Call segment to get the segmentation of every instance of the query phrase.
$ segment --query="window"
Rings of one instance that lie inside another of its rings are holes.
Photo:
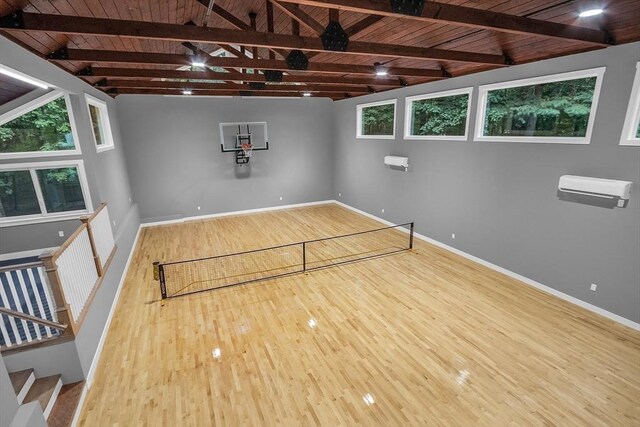
[[[592,130],[599,93],[605,68],[585,70],[490,85],[480,86],[475,139],[479,141],[499,141],[545,143],[589,144]]]
[[[56,90],[38,98],[0,116],[0,158],[42,157],[56,155],[69,155],[80,154],[80,150],[68,96],[60,91]]]
[[[17,225],[55,220],[75,218],[90,212],[92,207],[82,160],[59,162],[43,162],[27,164],[9,164],[0,166],[0,226]]]
[[[470,107],[472,87],[457,90],[414,96],[406,98],[405,119],[405,139],[446,140],[454,140],[467,141],[468,118]]]
[[[359,105],[357,107],[357,138],[387,139],[391,139],[395,138],[395,118],[396,100],[391,100]]]
[[[621,137],[620,145],[640,146],[640,61],[636,65],[636,71],[630,99],[627,110],[627,113]]]
[[[107,104],[103,101],[86,94],[85,96],[88,107],[94,138],[98,152],[105,151],[114,148],[114,145],[109,118]]]

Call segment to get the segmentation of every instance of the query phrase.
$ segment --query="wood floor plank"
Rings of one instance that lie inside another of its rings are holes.
[[[640,421],[640,333],[530,287],[504,275],[420,240],[413,251],[278,279],[170,299],[161,307],[157,282],[153,281],[152,263],[229,253],[376,228],[381,224],[333,204],[320,206],[228,217],[143,229],[110,327],[98,369],[81,414],[80,425],[164,425],[272,426],[277,425],[385,426],[408,425],[638,425]]]

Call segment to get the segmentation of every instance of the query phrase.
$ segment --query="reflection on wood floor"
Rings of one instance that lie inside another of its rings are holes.
[[[333,204],[200,221],[143,229],[129,269],[95,377],[84,404],[80,425],[219,426],[377,425],[381,426],[428,425],[640,425],[640,334],[442,249],[416,240],[416,250],[299,275],[169,299],[162,308],[157,282],[153,281],[152,262],[185,259],[247,250],[381,227],[379,223]]]

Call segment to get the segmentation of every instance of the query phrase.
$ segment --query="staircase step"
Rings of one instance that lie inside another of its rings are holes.
[[[24,403],[28,403],[32,401],[38,400],[42,408],[45,417],[47,419],[53,407],[59,392],[62,386],[61,375],[55,375],[36,379],[25,398]]]
[[[49,427],[67,427],[71,426],[84,387],[85,381],[79,381],[81,382],[72,383],[63,385],[61,389],[55,404],[47,420]]]
[[[15,372],[9,374],[10,380],[13,386],[15,392],[18,399],[19,404],[23,403],[24,399],[35,380],[35,375],[33,369],[24,370]]]

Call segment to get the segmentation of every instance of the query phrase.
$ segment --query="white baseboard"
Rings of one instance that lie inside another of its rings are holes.
[[[51,412],[56,401],[60,391],[62,387],[62,380],[60,377],[57,382],[53,392],[46,406],[43,410],[43,414],[45,419],[47,419]]]
[[[449,251],[492,269],[540,290],[569,302],[636,330],[640,330],[640,323],[638,323],[579,299],[529,278],[504,268],[458,249],[418,233],[414,232],[414,236],[424,241]],[[338,205],[387,225],[394,225],[393,223],[339,201],[333,201]],[[407,231],[401,228],[402,231]]]
[[[33,371],[32,371],[29,376],[22,388],[17,395],[18,404],[22,404],[31,387],[35,381],[35,375]]]
[[[333,203],[333,200],[325,200],[323,201],[308,202],[296,204],[282,205],[269,207],[244,210],[201,215],[185,217],[178,219],[174,219],[144,223],[140,224],[143,228],[161,225],[185,223],[184,222],[201,220],[229,216],[273,211],[292,208],[305,207]]]

